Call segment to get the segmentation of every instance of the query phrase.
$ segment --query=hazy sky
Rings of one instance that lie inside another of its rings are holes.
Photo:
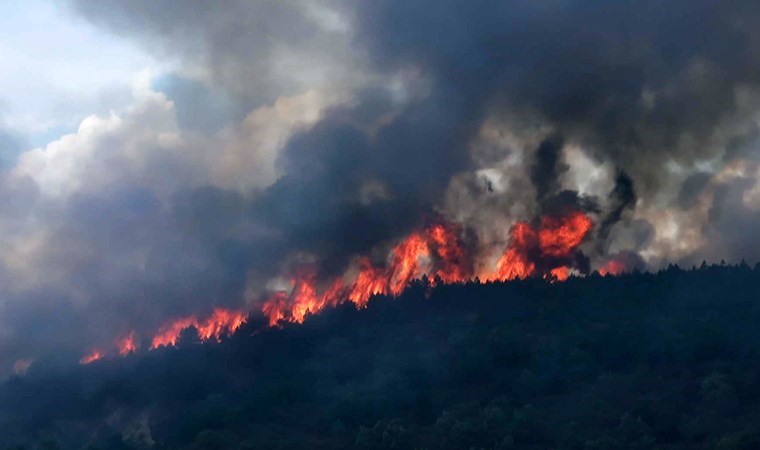
[[[436,2],[330,0],[131,1],[111,0],[0,1],[0,318],[0,372],[9,372],[15,363],[64,353],[75,360],[95,346],[111,352],[114,340],[132,331],[145,338],[171,318],[207,314],[214,306],[253,310],[273,290],[288,285],[289,276],[303,265],[318,267],[318,282],[353,271],[358,257],[369,255],[381,264],[388,248],[433,214],[459,223],[477,250],[479,265],[492,265],[508,243],[510,226],[570,207],[582,209],[595,221],[594,231],[582,246],[584,266],[595,269],[615,258],[654,269],[668,263],[693,264],[703,260],[760,261],[760,5],[757,1],[677,0],[663,2],[443,0]]]
[[[75,129],[84,118],[95,113],[106,114],[109,110],[123,108],[129,99],[130,85],[136,76],[145,69],[158,74],[167,67],[130,42],[98,29],[75,15],[60,3],[44,0],[17,1],[1,0],[0,5],[0,57],[4,68],[0,73],[0,116],[6,127],[27,139],[27,146],[41,145]]]

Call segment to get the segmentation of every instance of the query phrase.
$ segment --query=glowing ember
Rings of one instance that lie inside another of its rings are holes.
[[[89,364],[93,362],[102,358],[103,357],[102,353],[98,350],[92,350],[90,353],[82,357],[79,362],[81,364]]]
[[[116,344],[118,349],[119,355],[124,356],[137,351],[137,345],[135,332],[132,331],[122,338],[117,340]]]

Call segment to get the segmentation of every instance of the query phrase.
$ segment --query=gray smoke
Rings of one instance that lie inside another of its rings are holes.
[[[61,150],[40,149],[7,164],[0,174],[0,240],[6,249],[0,270],[3,287],[0,370],[8,370],[16,359],[39,358],[61,349],[78,354],[93,346],[108,346],[116,336],[133,328],[144,336],[169,318],[207,312],[214,306],[253,307],[274,278],[303,263],[317,267],[321,278],[343,273],[357,255],[381,256],[390,244],[436,214],[459,222],[484,254],[503,249],[511,223],[578,208],[594,217],[596,230],[575,264],[586,272],[615,257],[638,269],[702,259],[760,259],[756,143],[760,101],[760,4],[753,1],[470,1],[408,2],[282,1],[182,2],[69,0],[70,9],[93,24],[139,44],[158,57],[177,62],[179,70],[137,95],[134,107],[115,121],[91,122],[77,138],[60,143]],[[8,140],[0,132],[0,152]]]

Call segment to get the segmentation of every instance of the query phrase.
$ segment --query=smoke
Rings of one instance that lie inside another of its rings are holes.
[[[551,225],[545,221],[577,212],[592,219],[593,228],[560,260],[582,274],[615,262],[640,269],[704,259],[760,259],[756,233],[758,195],[756,143],[760,113],[760,5],[751,1],[590,2],[572,1],[439,1],[436,5],[398,0],[378,2],[311,1],[226,2],[222,6],[201,1],[174,3],[69,0],[70,9],[93,24],[142,45],[157,57],[177,62],[177,73],[137,83],[131,107],[107,117],[90,117],[71,135],[19,155],[0,172],[0,222],[2,301],[1,370],[60,351],[82,355],[94,347],[106,347],[133,331],[144,339],[170,320],[193,316],[199,325],[218,308],[252,310],[308,266],[319,288],[370,261],[377,270],[392,262],[391,251],[430,221],[454,223],[468,255],[467,270],[475,274],[493,272],[513,241],[510,231],[520,221],[539,231]],[[536,257],[539,272],[556,268],[552,258]],[[531,238],[525,254],[538,251],[538,238]],[[445,263],[430,240],[431,258]]]
[[[611,229],[615,224],[621,220],[624,211],[635,208],[636,196],[633,184],[633,180],[622,170],[616,174],[614,187],[609,195],[610,208],[606,216],[600,224],[598,234],[600,242],[604,242],[608,237]]]
[[[545,139],[539,146],[536,152],[536,160],[531,169],[531,178],[536,188],[538,202],[543,201],[550,193],[554,192],[558,189],[560,175],[568,170],[568,166],[559,161],[563,144],[562,136],[556,135]]]

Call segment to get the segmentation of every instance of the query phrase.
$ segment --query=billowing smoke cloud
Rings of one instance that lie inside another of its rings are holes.
[[[543,141],[539,146],[536,152],[535,161],[531,169],[531,178],[536,189],[537,197],[539,201],[543,201],[549,194],[556,191],[559,186],[560,174],[568,170],[568,166],[560,162],[561,153],[563,144],[562,136],[553,136]]]
[[[131,107],[108,116],[87,118],[75,133],[21,155],[0,172],[0,290],[0,370],[62,350],[78,354],[110,343],[132,330],[145,337],[171,318],[210,313],[214,307],[251,308],[302,266],[314,267],[319,281],[351,271],[359,255],[381,265],[396,242],[434,217],[456,222],[476,255],[472,271],[492,268],[510,241],[510,228],[520,220],[540,230],[542,217],[580,211],[594,219],[594,230],[577,251],[562,255],[572,269],[582,273],[601,268],[654,268],[665,263],[760,258],[756,223],[760,202],[756,142],[760,112],[760,5],[752,1],[589,2],[573,1],[441,1],[434,4],[396,0],[377,2],[312,1],[138,2],[70,0],[71,9],[94,24],[140,44],[159,57],[178,61],[179,73],[136,81]]]
[[[609,195],[610,207],[608,214],[600,223],[598,233],[601,243],[606,241],[612,227],[620,221],[624,212],[635,207],[636,195],[634,188],[633,181],[624,171],[618,171],[615,180],[615,185]]]

